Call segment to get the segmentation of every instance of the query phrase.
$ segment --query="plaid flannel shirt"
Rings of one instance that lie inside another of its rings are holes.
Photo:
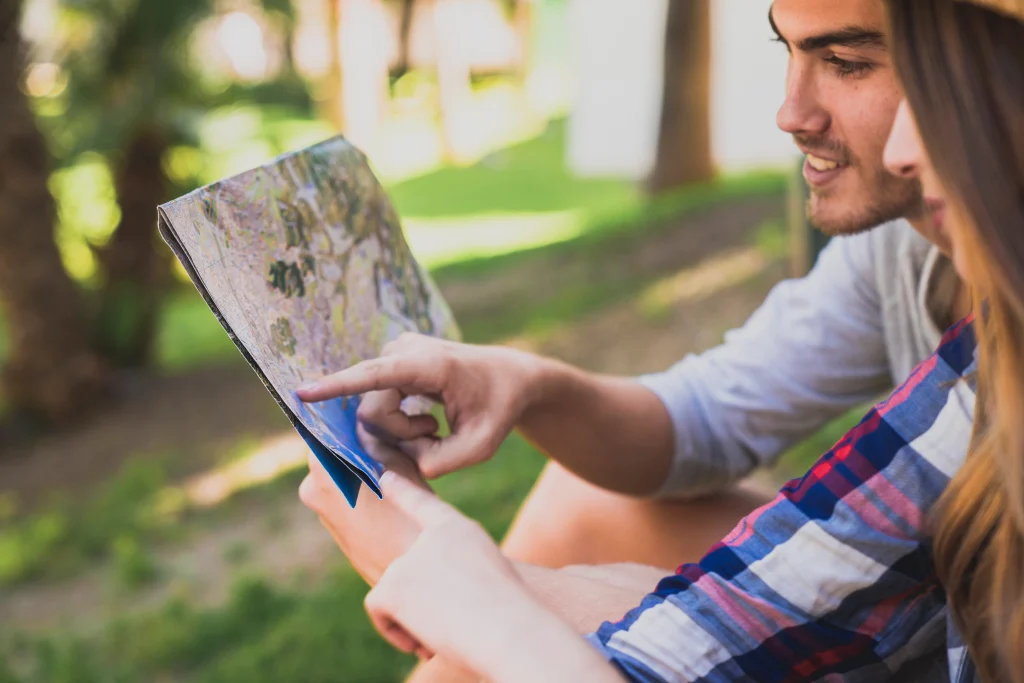
[[[773,502],[748,516],[698,564],[682,566],[619,623],[605,623],[590,639],[631,681],[686,682],[755,681],[778,683],[802,681],[971,681],[976,677],[961,640],[948,620],[944,591],[935,574],[930,537],[926,530],[927,515],[965,459],[970,439],[974,410],[975,339],[969,319],[951,328],[938,349],[889,398],[878,405],[801,479],[788,483]]]

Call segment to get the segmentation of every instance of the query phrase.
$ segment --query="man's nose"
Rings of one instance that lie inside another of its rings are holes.
[[[791,66],[787,79],[786,98],[777,115],[777,125],[783,131],[792,135],[820,135],[826,132],[832,123],[827,109],[820,100],[819,95],[811,74],[807,70]]]

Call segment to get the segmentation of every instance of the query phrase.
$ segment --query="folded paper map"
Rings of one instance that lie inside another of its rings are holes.
[[[449,309],[427,272],[416,262],[405,240],[397,215],[363,154],[339,137],[278,159],[270,164],[212,184],[158,208],[160,232],[223,327],[352,505],[363,482],[379,496],[382,467],[361,446],[356,435],[356,397],[305,405],[294,393],[301,384],[377,356],[385,344],[406,330],[455,339],[459,332]]]

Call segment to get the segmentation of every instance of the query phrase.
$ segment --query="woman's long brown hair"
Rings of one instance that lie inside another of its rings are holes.
[[[890,25],[896,63],[926,148],[951,201],[952,212],[966,234],[964,253],[974,289],[977,333],[979,341],[978,412],[971,452],[934,512],[936,565],[956,621],[984,681],[1024,683],[1024,23],[960,0],[889,0]]]

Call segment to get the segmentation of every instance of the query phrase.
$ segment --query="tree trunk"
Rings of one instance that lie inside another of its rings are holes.
[[[513,11],[513,23],[519,44],[519,52],[516,67],[517,80],[522,87],[527,86],[532,65],[535,8],[532,0],[515,0]]]
[[[163,157],[168,148],[167,136],[156,126],[146,126],[135,132],[121,158],[116,160],[114,177],[117,199],[121,212],[121,219],[110,241],[99,253],[105,277],[97,323],[97,349],[117,368],[137,368],[146,366],[151,359],[162,293],[168,280],[169,259],[157,236],[157,206],[166,200],[170,184],[163,167]]]
[[[343,81],[344,75],[342,63],[341,44],[341,0],[325,0],[326,20],[328,34],[329,58],[329,67],[327,77],[328,86],[326,107],[328,120],[339,133],[344,130],[345,124],[343,94]]]
[[[468,160],[470,156],[465,132],[473,96],[471,76],[471,65],[459,33],[459,4],[450,0],[433,0],[433,23],[440,111],[443,149],[447,160],[458,163]]]
[[[48,190],[49,157],[46,145],[19,85],[23,67],[23,48],[18,30],[19,1],[0,0],[0,291],[10,343],[10,354],[0,377],[4,398],[15,411],[53,422],[68,420],[92,405],[103,384],[102,365],[89,348],[85,308],[79,291],[66,273],[54,240],[55,204]]]
[[[687,184],[711,180],[714,174],[711,147],[710,112],[711,29],[710,0],[669,0],[665,39],[664,92],[655,167],[648,181],[648,190],[654,194]]]
[[[402,0],[399,28],[398,43],[398,53],[397,64],[392,72],[392,76],[397,79],[405,75],[410,70],[410,39],[414,16],[415,4],[415,0]]]

